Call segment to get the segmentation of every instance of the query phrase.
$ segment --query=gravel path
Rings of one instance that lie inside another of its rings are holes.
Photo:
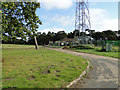
[[[82,84],[83,89],[84,88],[118,88],[118,59],[107,57],[90,54],[77,52],[61,49],[51,48],[49,49],[51,49],[59,51],[66,53],[75,55],[80,56],[86,58],[90,60],[90,64],[91,63],[93,68],[92,69],[88,74],[88,77],[90,78],[86,78],[85,83]],[[78,81],[78,84],[74,86],[72,87],[76,88],[80,88],[81,86],[81,84],[80,86]]]

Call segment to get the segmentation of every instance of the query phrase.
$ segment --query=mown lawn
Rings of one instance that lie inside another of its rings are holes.
[[[112,47],[112,51],[110,52],[103,52],[101,51],[101,47],[99,46],[92,46],[92,47],[89,45],[85,45],[88,47],[94,48],[92,49],[85,49],[75,48],[71,48],[71,50],[78,51],[79,52],[83,52],[93,54],[104,56],[116,58],[120,58],[119,56],[119,52],[120,52],[117,46]]]
[[[2,63],[3,61],[2,68],[2,87],[5,88],[11,87],[22,88],[53,88],[62,87],[66,85],[70,82],[74,80],[76,78],[86,69],[87,65],[87,60],[84,59],[80,57],[52,50],[47,49],[43,47],[40,47],[39,50],[35,50],[33,45],[11,45],[6,44],[2,45]]]

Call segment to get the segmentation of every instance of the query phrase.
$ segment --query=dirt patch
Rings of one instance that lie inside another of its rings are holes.
[[[81,69],[81,67],[77,67],[80,69]]]
[[[24,59],[23,55],[22,57],[21,55],[20,59]]]
[[[36,76],[32,76],[28,77],[29,80],[33,80],[35,77]]]
[[[35,66],[38,64],[33,64]]]
[[[55,72],[60,72],[60,70],[56,70]]]
[[[33,71],[31,68],[30,71]]]
[[[28,69],[31,71],[29,72],[34,72],[34,70],[32,69]]]
[[[64,47],[61,49],[70,49],[68,47]]]
[[[2,65],[2,67],[6,67],[6,65]]]
[[[74,66],[73,66],[69,66],[69,68],[78,68]]]
[[[69,60],[71,62],[74,60]]]
[[[70,67],[73,68],[77,68],[75,67]]]
[[[2,63],[6,62],[5,61],[4,57],[3,59],[2,57]]]
[[[54,78],[51,79],[53,80],[59,80],[59,79],[54,77]]]
[[[55,75],[56,77],[60,77],[62,75]]]
[[[49,65],[51,66],[47,66],[48,69],[55,67],[55,65]]]
[[[46,70],[41,72],[43,74],[48,74],[52,72],[50,70]]]
[[[7,77],[9,78],[6,78],[2,81],[5,81],[15,79],[12,77]]]
[[[33,67],[36,69],[40,70],[44,67],[37,66],[39,67]]]
[[[66,61],[62,61],[59,63],[64,63]]]

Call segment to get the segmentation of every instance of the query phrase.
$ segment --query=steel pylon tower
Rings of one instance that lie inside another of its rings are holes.
[[[79,32],[79,39],[82,35],[83,37],[85,36],[80,34],[81,32],[85,32],[86,29],[90,30],[91,28],[90,17],[88,5],[88,0],[76,0],[76,7],[75,20],[75,30],[78,30]]]

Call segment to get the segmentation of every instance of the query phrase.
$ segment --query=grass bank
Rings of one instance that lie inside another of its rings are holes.
[[[81,47],[74,48],[70,48],[70,50],[73,50],[79,52],[83,52],[91,54],[99,55],[104,56],[116,58],[120,58],[119,55],[119,50],[117,46],[112,47],[112,51],[110,52],[103,52],[101,51],[101,47],[99,46],[94,46],[86,45],[84,46],[88,48],[79,48]]]
[[[3,61],[2,68],[2,87],[5,88],[11,87],[22,88],[56,88],[61,87],[67,84],[72,81],[77,77],[86,69],[87,65],[87,60],[84,59],[80,57],[64,53],[52,50],[47,49],[43,47],[40,47],[39,50],[35,50],[33,45],[15,45],[6,44],[2,45],[2,63]]]

